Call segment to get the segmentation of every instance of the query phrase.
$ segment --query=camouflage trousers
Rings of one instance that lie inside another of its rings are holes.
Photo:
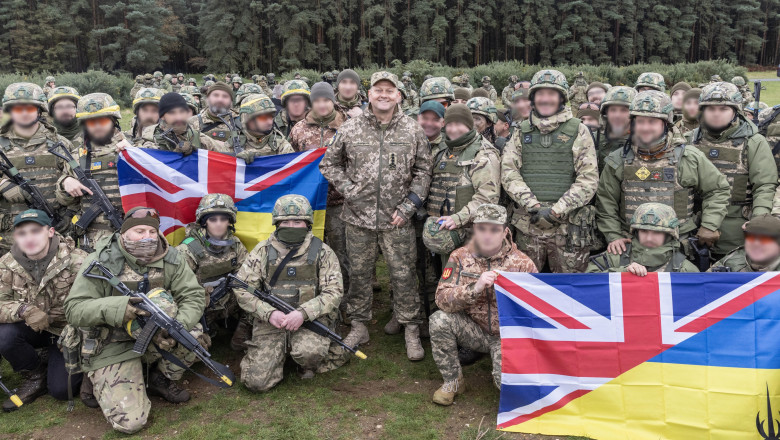
[[[415,231],[412,226],[408,225],[388,230],[372,230],[348,224],[346,224],[347,253],[350,261],[351,279],[349,291],[345,298],[347,319],[365,323],[372,319],[372,277],[374,272],[378,245],[381,249],[388,266],[391,286],[393,293],[392,301],[394,314],[400,324],[419,324],[421,315],[421,303],[415,266],[417,257]]]
[[[345,228],[346,224],[340,217],[343,210],[343,205],[329,206],[326,209],[326,215],[324,229],[325,242],[334,252],[338,259],[342,274],[344,290],[346,293],[349,289],[349,260],[347,256]]]
[[[588,263],[590,248],[571,246],[568,241],[567,224],[561,224],[554,228],[545,231],[530,224],[525,235],[519,227],[514,238],[519,249],[531,258],[540,272],[544,269],[545,263],[549,263],[550,271],[554,273],[581,273],[585,271]]]
[[[492,373],[495,386],[500,389],[501,381],[501,341],[499,335],[491,335],[486,332],[476,323],[464,313],[447,313],[440,310],[430,316],[430,334],[431,346],[434,360],[445,381],[456,380],[462,372],[458,356],[458,346],[482,353],[489,353],[491,357],[493,366]]]
[[[440,275],[440,269],[447,262],[440,264],[434,264],[434,259],[440,259],[439,255],[433,253],[427,249],[422,240],[422,230],[424,221],[415,220],[416,243],[417,249],[417,261],[416,268],[421,297],[424,305],[426,295],[428,300],[429,314],[431,314],[438,308],[435,302],[435,295]],[[425,311],[423,306],[422,312],[424,316]]]

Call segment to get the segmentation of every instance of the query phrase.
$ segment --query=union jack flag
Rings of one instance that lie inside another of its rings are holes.
[[[742,310],[780,289],[780,273],[692,274],[670,273],[651,273],[644,277],[623,273],[595,274],[534,274],[501,272],[495,285],[499,311],[502,357],[502,381],[498,420],[498,429],[509,428],[563,407],[573,400],[585,395],[626,372]]]

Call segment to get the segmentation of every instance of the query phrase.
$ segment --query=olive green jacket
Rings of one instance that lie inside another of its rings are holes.
[[[755,272],[760,271],[753,268],[748,260],[744,247],[740,246],[712,265],[708,272],[714,272],[719,271],[718,268],[728,268],[730,272]],[[780,271],[780,258],[764,270],[766,271]]]

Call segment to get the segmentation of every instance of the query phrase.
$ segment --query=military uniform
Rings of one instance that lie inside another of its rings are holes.
[[[266,289],[301,312],[306,321],[318,320],[329,327],[334,327],[343,293],[341,274],[337,258],[328,246],[307,231],[301,243],[285,243],[277,231],[265,241],[258,244],[241,267],[237,276],[252,287]],[[248,352],[241,362],[241,381],[251,390],[260,392],[269,390],[282,380],[284,363],[288,353],[296,363],[306,370],[321,372],[327,371],[332,366],[327,363],[331,344],[329,339],[302,328],[292,331],[275,328],[269,321],[275,308],[242,289],[236,289],[235,294],[241,307],[255,319],[251,341],[247,342]],[[281,197],[276,203],[272,215],[275,226],[285,220],[304,220],[311,225],[313,218],[313,211],[305,198],[296,194]]]
[[[215,151],[230,153],[234,153],[231,141],[234,135],[238,135],[241,132],[242,128],[239,116],[236,112],[230,112],[230,114],[222,117],[225,119],[232,118],[235,129],[232,129],[218,117],[212,114],[210,109],[206,106],[202,111],[188,120],[188,123],[196,133],[200,133],[202,138],[207,137],[212,141],[208,143],[214,145]]]
[[[45,78],[45,82],[43,87],[42,90],[45,96],[48,98],[49,94],[56,88],[56,84],[51,86],[49,85],[55,83],[55,78],[52,76],[48,76]]]
[[[600,112],[604,123],[596,138],[597,157],[600,175],[603,170],[605,161],[607,156],[614,151],[623,148],[630,134],[629,127],[626,127],[626,132],[621,135],[612,132],[607,119],[607,110],[610,105],[623,106],[628,108],[636,95],[636,91],[629,87],[620,86],[611,88],[606,93],[600,107]]]
[[[134,95],[133,104],[133,114],[137,115],[139,108],[144,105],[147,104],[159,105],[159,101],[163,94],[163,91],[155,88],[147,87],[143,87]],[[131,128],[124,132],[125,137],[134,143],[141,142],[142,132],[142,127],[138,124],[136,116],[135,115],[131,121]]]
[[[518,247],[532,259],[538,268],[543,268],[547,262],[553,272],[580,272],[586,267],[589,248],[592,244],[594,210],[592,206],[586,206],[595,193],[598,182],[598,168],[593,139],[588,128],[572,115],[570,108],[564,105],[563,109],[549,117],[541,117],[535,113],[520,125],[520,131],[505,146],[502,158],[502,182],[504,189],[515,203],[512,224],[520,231],[516,236]],[[550,88],[560,91],[565,97],[569,87],[562,73],[554,70],[543,70],[534,75],[531,88],[531,99],[536,89]],[[555,214],[559,217],[552,222],[541,218],[545,211],[551,220]],[[541,209],[537,211],[536,205],[541,205]]]
[[[130,99],[134,99],[137,93],[140,89],[144,87],[144,79],[143,75],[137,75],[135,78],[135,82],[130,92]]]
[[[571,103],[571,107],[575,109],[579,108],[580,105],[588,101],[587,96],[587,90],[588,84],[584,77],[584,75],[582,72],[578,72],[575,78],[573,85],[569,88],[568,93],[568,98]]]
[[[303,96],[309,101],[310,90],[306,82],[297,79],[285,82],[281,97],[282,105],[285,106],[287,101],[290,97],[298,95]],[[289,139],[293,127],[297,121],[292,121],[290,118],[286,108],[284,108],[278,112],[274,119],[274,128],[283,134],[286,139]]]
[[[275,107],[270,98],[264,95],[253,94],[245,96],[239,110],[241,125],[241,133],[240,138],[243,151],[236,156],[245,159],[249,164],[257,157],[280,154],[286,154],[295,152],[289,141],[285,138],[283,134],[274,128],[267,134],[261,133],[254,133],[250,131],[247,125],[251,119],[263,114],[271,114],[275,112]]]
[[[56,130],[58,134],[68,139],[74,147],[82,142],[81,135],[81,127],[76,117],[69,125],[62,125],[55,119],[53,109],[56,103],[64,98],[73,101],[76,105],[80,97],[78,91],[74,88],[70,87],[60,86],[52,90],[49,94],[48,103],[49,113],[51,117],[51,124]]]
[[[780,271],[780,255],[767,262],[761,263],[751,260],[743,246],[739,246],[728,254],[712,265],[708,272],[769,272]],[[761,237],[768,237],[772,238],[776,241],[780,240],[780,221],[777,217],[766,214],[755,216],[745,226],[745,233]]]
[[[775,107],[762,110],[759,114],[759,122],[758,127],[760,135],[761,134],[766,138],[774,158],[776,165],[780,171],[780,105],[776,105]]]
[[[161,119],[159,123],[145,128],[137,145],[142,148],[158,149],[166,151],[171,151],[188,155],[198,149],[203,149],[211,151],[215,151],[229,154],[233,152],[232,148],[225,143],[217,141],[201,132],[196,131],[189,123],[184,134],[180,135],[168,130],[167,124]]]
[[[490,82],[491,78],[486,76],[482,78],[482,84],[483,82],[482,88],[488,92],[488,97],[495,105],[498,99],[497,92],[494,86]]]
[[[509,83],[502,91],[501,98],[504,108],[512,108],[513,100],[513,95],[515,92],[515,86],[518,81],[518,76],[512,75],[509,79]]]

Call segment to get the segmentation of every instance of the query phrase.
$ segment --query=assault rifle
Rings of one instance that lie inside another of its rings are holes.
[[[213,287],[212,293],[209,296],[209,303],[206,309],[213,309],[215,304],[218,302],[228,294],[229,290],[227,276],[214,281],[205,283],[204,282],[203,287]],[[204,313],[200,320],[200,321],[205,333],[210,333],[206,318],[206,310]]]
[[[234,287],[241,288],[280,311],[286,314],[295,311],[295,308],[273,294],[251,287],[244,281],[231,274],[227,275],[229,286]],[[362,360],[368,357],[359,350],[344,343],[342,337],[317,320],[303,322],[302,327],[303,327],[338,344]]]
[[[760,96],[762,88],[760,80],[754,80],[754,99],[755,107],[753,111],[753,116],[752,120],[754,124],[758,125],[759,123],[760,101]]]
[[[32,208],[40,210],[46,213],[55,225],[59,224],[61,220],[59,216],[51,206],[38,188],[30,182],[27,178],[23,176],[8,158],[4,152],[0,148],[0,171],[6,175],[10,181],[19,187],[29,195],[29,203]]]
[[[96,260],[91,263],[83,273],[85,277],[106,281],[123,295],[133,298],[139,298],[143,300],[135,306],[151,315],[149,316],[136,318],[142,327],[133,347],[133,353],[144,354],[158,330],[164,330],[178,344],[195,354],[198,359],[220,378],[220,383],[196,373],[195,374],[210,383],[223,388],[232,386],[235,380],[235,376],[229,368],[211,359],[211,355],[186,329],[181,322],[169,316],[156,304],[150,300],[144,292],[134,291],[127,287],[124,283],[114,276],[106,266]],[[164,358],[181,367],[189,369],[178,359],[168,352],[158,348],[158,350]],[[92,273],[96,268],[102,275]]]
[[[23,403],[20,398],[16,395],[15,391],[13,391],[7,388],[1,380],[0,381],[0,388],[3,392],[9,396],[9,398],[16,407],[20,407],[24,404]]]
[[[244,149],[241,145],[241,143],[239,135],[239,131],[235,123],[235,121],[231,113],[229,111],[228,113],[217,115],[217,118],[228,127],[230,132],[231,138],[231,143],[235,154],[241,153]]]
[[[707,246],[701,245],[700,247],[698,237],[692,236],[688,238],[689,243],[696,254],[696,264],[700,272],[706,272],[710,268],[711,262],[710,254],[710,250]]]
[[[115,231],[120,231],[122,224],[122,215],[113,205],[110,200],[95,179],[89,177],[86,172],[73,157],[62,142],[58,142],[49,148],[49,152],[68,163],[76,176],[77,180],[89,189],[92,193],[92,204],[81,216],[75,225],[84,232],[89,226],[102,212]],[[58,152],[61,148],[62,152]]]

